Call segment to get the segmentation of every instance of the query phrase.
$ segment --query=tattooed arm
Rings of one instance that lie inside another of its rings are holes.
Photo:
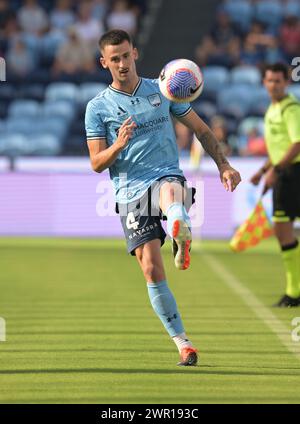
[[[241,180],[240,174],[234,169],[230,165],[228,161],[223,152],[220,144],[210,129],[196,113],[193,110],[186,115],[185,117],[179,118],[181,122],[193,131],[205,150],[212,158],[215,162],[219,170],[221,180],[224,186],[227,191],[233,191],[240,182]]]

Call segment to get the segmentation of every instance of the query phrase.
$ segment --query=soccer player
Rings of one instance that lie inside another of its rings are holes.
[[[240,175],[229,164],[212,132],[191,108],[189,104],[174,104],[160,94],[157,80],[141,78],[137,75],[135,63],[138,57],[138,53],[127,33],[120,30],[112,30],[103,35],[99,42],[102,66],[110,71],[112,76],[112,84],[88,103],[86,113],[86,133],[92,168],[98,173],[108,168],[115,192],[117,206],[126,238],[128,251],[136,257],[145,277],[152,306],[179,350],[180,356],[179,365],[197,365],[197,351],[187,336],[173,295],[168,286],[160,249],[165,239],[166,235],[161,224],[159,211],[167,217],[167,230],[173,241],[173,249],[176,267],[182,270],[188,268],[190,262],[191,230],[191,223],[184,203],[186,192],[184,185],[185,179],[179,167],[177,145],[171,116],[174,116],[195,132],[205,149],[215,161],[219,169],[221,179],[227,191],[233,191],[240,182]]]
[[[264,73],[264,84],[271,98],[271,103],[265,115],[265,137],[269,155],[269,159],[265,164],[250,180],[257,186],[265,173],[265,188],[273,188],[273,218],[275,233],[280,245],[286,272],[286,293],[275,306],[282,307],[294,307],[300,305],[300,250],[294,227],[295,218],[300,217],[300,102],[292,95],[288,95],[286,91],[289,83],[289,71],[286,65],[278,63],[266,67]]]

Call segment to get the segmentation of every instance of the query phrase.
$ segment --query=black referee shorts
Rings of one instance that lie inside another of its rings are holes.
[[[166,234],[160,221],[166,219],[159,207],[159,191],[161,186],[165,181],[170,182],[178,182],[184,186],[186,179],[181,176],[167,176],[161,178],[153,184],[141,198],[128,204],[116,204],[116,212],[120,214],[120,217],[127,244],[127,250],[131,255],[135,256],[135,249],[140,246],[154,239],[160,239],[162,247],[165,241]],[[194,202],[195,188],[188,188],[185,204],[186,209],[189,210],[191,206]]]
[[[291,165],[280,174],[276,183],[273,190],[273,222],[288,222],[293,221],[298,218],[300,218],[300,163],[296,163]]]

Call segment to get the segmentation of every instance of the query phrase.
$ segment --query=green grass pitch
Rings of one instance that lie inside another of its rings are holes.
[[[169,283],[174,293],[188,333],[200,352],[200,365],[195,368],[177,368],[178,352],[151,308],[144,280],[136,261],[126,254],[124,242],[111,240],[45,239],[13,239],[0,239],[0,316],[6,319],[7,341],[0,343],[0,403],[96,403],[100,404],[127,403],[296,403],[300,403],[300,360],[283,345],[279,338],[240,296],[225,283],[221,275],[213,269],[205,258],[207,253],[229,271],[243,287],[247,288],[268,308],[283,292],[284,274],[275,241],[268,241],[250,252],[237,255],[230,252],[225,242],[204,242],[193,250],[191,269],[182,273],[174,268],[169,241],[163,249]],[[281,322],[292,331],[291,320],[300,315],[300,308],[285,310],[270,309]]]

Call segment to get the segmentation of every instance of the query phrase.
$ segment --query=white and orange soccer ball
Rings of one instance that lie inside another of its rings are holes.
[[[159,87],[162,94],[168,99],[174,102],[178,103],[191,102],[198,98],[202,92],[204,83],[202,73],[197,64],[192,61],[185,59],[178,59],[170,62],[163,68],[159,76]]]

